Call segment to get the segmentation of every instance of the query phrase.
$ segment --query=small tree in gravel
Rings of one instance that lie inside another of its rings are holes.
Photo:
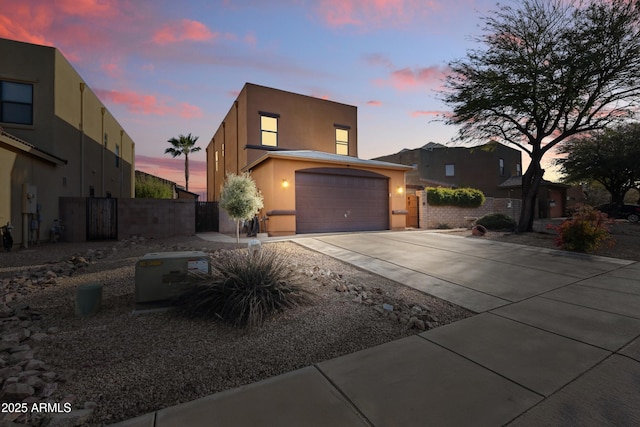
[[[263,198],[254,181],[248,172],[238,175],[231,173],[227,174],[224,186],[223,187],[220,200],[220,207],[226,211],[230,218],[236,220],[236,225],[237,243],[239,243],[239,229],[241,220],[248,220],[254,217],[263,206]]]

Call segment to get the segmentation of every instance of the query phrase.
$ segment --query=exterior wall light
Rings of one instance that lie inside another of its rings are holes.
[[[288,179],[283,179],[282,182],[282,186],[283,188],[287,188],[289,185],[289,184],[287,180]]]
[[[403,187],[399,186],[398,185],[396,192],[397,190],[397,194],[403,194],[404,191]]]

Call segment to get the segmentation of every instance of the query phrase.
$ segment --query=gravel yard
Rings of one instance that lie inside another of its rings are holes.
[[[68,403],[75,409],[71,414],[57,414],[55,423],[69,416],[88,425],[108,424],[246,384],[416,333],[470,316],[471,312],[289,242],[265,244],[269,248],[288,253],[304,287],[317,296],[315,304],[286,311],[269,320],[263,327],[251,330],[237,329],[218,322],[182,318],[174,311],[133,314],[134,272],[137,259],[147,252],[186,250],[212,251],[236,247],[193,238],[74,244],[45,244],[32,249],[0,254],[0,321],[4,346],[0,348],[0,382],[4,383],[2,401],[45,402]],[[73,314],[76,285],[97,282],[104,284],[102,310],[92,318],[80,319]],[[45,416],[41,414],[0,414],[7,421],[38,425]]]
[[[591,255],[596,255],[616,258],[636,261],[640,261],[640,223],[632,223],[625,220],[617,220],[609,227],[615,243],[611,247],[603,246]],[[556,235],[550,230],[547,232],[535,232],[523,233],[501,232],[497,231],[489,232],[484,236],[472,236],[471,230],[460,230],[447,232],[453,235],[458,235],[471,238],[494,240],[518,244],[542,247],[552,249],[559,249],[555,243],[555,239]]]

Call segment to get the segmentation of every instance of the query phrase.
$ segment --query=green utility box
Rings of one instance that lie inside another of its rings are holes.
[[[182,251],[180,252],[170,252],[150,253],[145,255],[136,263],[135,276],[135,303],[139,305],[169,300],[177,296],[190,286],[193,280],[189,273],[210,274],[210,257],[203,251]]]

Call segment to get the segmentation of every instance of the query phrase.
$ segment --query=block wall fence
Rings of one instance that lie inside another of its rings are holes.
[[[142,236],[146,238],[160,238],[180,236],[187,236],[195,234],[195,215],[196,205],[194,200],[178,199],[163,200],[154,199],[117,198],[117,240],[127,239],[133,236]],[[59,201],[59,214],[64,227],[63,240],[71,242],[81,242],[86,241],[86,198],[76,197],[62,197]]]
[[[419,214],[420,228],[430,229],[445,228],[461,228],[470,227],[474,220],[488,214],[495,213],[499,213],[507,215],[517,221],[520,214],[521,200],[517,199],[495,198],[487,197],[484,204],[477,208],[466,208],[450,206],[434,206],[427,204],[426,191],[417,191],[416,194],[419,199]]]

